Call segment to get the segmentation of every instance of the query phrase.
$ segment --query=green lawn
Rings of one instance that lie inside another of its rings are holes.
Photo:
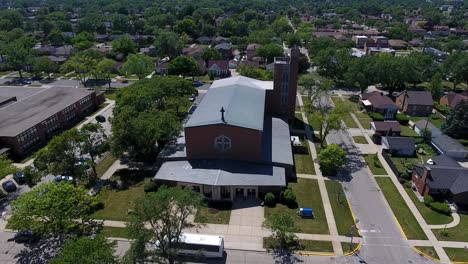
[[[460,262],[468,262],[468,252],[463,248],[444,248],[444,249],[448,256],[451,261]]]
[[[411,211],[408,207],[390,178],[378,177],[375,178],[381,189],[394,214],[405,233],[408,239],[423,240],[427,240],[427,238]]]
[[[333,212],[339,235],[347,235],[351,233],[351,228],[354,224],[354,220],[341,184],[337,181],[331,180],[327,180],[329,181],[325,181],[326,186]],[[353,236],[358,236],[357,232],[353,231]]]
[[[294,159],[296,171],[296,173],[304,174],[308,174],[315,175],[316,173],[311,155],[309,149],[308,140],[305,139],[305,135],[301,134],[302,135],[296,135],[300,138],[302,145],[302,147],[300,147],[300,151],[298,150],[294,150]]]
[[[424,120],[428,119],[428,121],[438,128],[440,129],[443,123],[445,123],[445,120],[441,118],[435,114],[432,114],[429,118],[425,117],[410,117],[410,120],[414,122],[416,122],[420,120]]]
[[[344,114],[343,116],[343,120],[345,124],[348,128],[358,128],[358,126],[355,122],[351,115],[350,114],[349,112],[348,114]]]
[[[451,223],[453,219],[452,216],[445,215],[437,212],[433,210],[428,207],[422,202],[420,202],[416,196],[416,194],[409,188],[405,188],[406,191],[415,205],[418,209],[427,223],[427,224],[432,225],[438,225]]]
[[[402,173],[406,170],[405,163],[419,164],[424,163],[429,159],[437,155],[437,154],[433,148],[429,145],[425,143],[417,143],[421,141],[421,140],[422,139],[418,138],[415,140],[418,146],[418,150],[420,148],[424,149],[425,153],[426,154],[419,154],[418,153],[416,157],[394,157],[390,155],[389,156],[390,158],[393,162],[399,172]]]
[[[407,126],[401,126],[402,129],[401,136],[412,137],[419,137],[419,136],[411,127]]]
[[[452,228],[449,228],[445,229],[446,233],[447,231],[447,236],[443,235],[444,230],[437,230],[433,230],[433,232],[437,238],[438,240],[449,241],[461,241],[468,242],[468,215],[464,214],[459,214],[460,218],[460,224]]]
[[[315,218],[301,218],[297,216],[298,208],[289,208],[286,206],[281,204],[277,204],[276,207],[265,207],[265,217],[268,217],[272,213],[276,211],[284,211],[291,215],[295,220],[295,224],[297,225],[299,233],[324,234],[329,234],[329,231],[323,207],[323,205],[317,180],[299,178],[297,183],[289,183],[289,185],[293,190],[296,196],[296,200],[298,204],[298,207],[308,207],[313,208],[314,212]]]
[[[387,173],[385,169],[380,161],[377,156],[377,154],[364,154],[363,156],[367,164],[373,175],[387,175]]]
[[[109,169],[109,168],[117,159],[113,154],[109,154],[103,158],[96,166],[96,170],[99,178],[100,177]]]
[[[434,248],[432,247],[428,247],[416,246],[415,248],[427,255],[435,259],[439,259],[439,257]]]
[[[127,189],[121,190],[113,190],[109,188],[104,188],[99,194],[99,201],[103,204],[103,208],[95,212],[91,217],[97,219],[109,220],[124,221],[128,221],[128,213],[133,207],[133,203],[136,198],[144,197],[144,183],[149,181],[149,178],[143,179],[139,177],[134,184],[130,185]],[[116,177],[115,175],[112,177]]]
[[[225,224],[225,225],[229,224],[231,212],[231,204],[217,203],[211,203],[198,209],[195,218],[195,222],[200,223]]]
[[[349,98],[345,97],[342,98],[334,96],[331,97],[331,98],[335,105],[336,106],[346,104],[345,108],[349,108],[350,112],[355,112],[357,109],[357,107],[355,103],[350,101]],[[355,122],[351,115],[348,113],[349,114],[344,114],[342,117],[342,119],[348,128],[358,128],[358,126]]]
[[[309,251],[320,252],[333,252],[333,247],[332,242],[328,241],[305,240],[303,240],[299,239],[298,241],[299,245],[297,246],[297,250]],[[279,244],[277,240],[272,237],[266,237],[264,238],[263,239],[263,247],[266,249],[274,249],[279,247]]]
[[[341,242],[342,249],[344,254],[351,252],[355,250],[359,244],[357,243],[345,242]]]
[[[101,231],[102,234],[106,237],[110,237],[125,238],[129,238],[129,235],[126,228],[118,227],[114,227],[104,226]]]
[[[368,144],[368,142],[364,136],[354,136],[352,137],[355,143],[360,144]]]
[[[369,129],[370,127],[370,122],[372,122],[372,120],[366,112],[354,111],[355,116],[356,116],[361,124],[361,126],[365,129]]]
[[[116,100],[116,98],[117,92],[115,91],[113,92],[105,92],[104,95],[106,99],[111,100]]]

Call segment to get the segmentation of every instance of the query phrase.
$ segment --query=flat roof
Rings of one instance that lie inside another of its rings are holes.
[[[185,233],[181,235],[181,241],[185,243],[193,244],[210,245],[215,246],[219,246],[222,244],[223,238],[222,236],[209,235],[193,234]]]
[[[268,116],[265,117],[263,136],[262,148],[262,159],[265,161],[274,163],[279,164],[294,165],[291,143],[289,125],[283,120],[279,118]]]
[[[16,97],[18,101],[22,100],[26,98],[42,91],[47,90],[44,88],[36,88],[16,87],[11,87],[0,86],[0,97]]]
[[[266,90],[273,90],[273,82],[269,81],[262,81],[242,76],[228,78],[214,81],[210,88],[197,108],[184,127],[192,127],[216,124],[225,124],[262,131],[264,118]],[[224,108],[224,122],[222,116],[220,110]]]
[[[0,109],[0,137],[14,137],[28,129],[36,125],[59,112],[83,98],[95,92],[93,91],[83,89],[63,87],[54,87],[52,88],[44,89],[27,97],[20,99],[17,102]],[[26,88],[30,90],[34,88]]]
[[[286,186],[285,169],[281,167],[245,162],[221,160],[185,160],[183,161],[168,161],[162,164],[159,170],[155,175],[155,179],[198,184],[218,186]]]

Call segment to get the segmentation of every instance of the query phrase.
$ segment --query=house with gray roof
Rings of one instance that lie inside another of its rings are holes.
[[[401,156],[414,156],[416,152],[416,145],[413,137],[382,137],[382,144],[384,151],[391,153],[392,155]]]
[[[442,135],[442,134],[441,130],[436,127],[430,122],[426,120],[422,119],[414,123],[414,130],[417,134],[422,135],[423,131],[427,129],[428,130],[431,132],[431,136],[434,137],[436,137]]]
[[[412,181],[418,192],[422,195],[443,195],[447,199],[452,200],[460,207],[468,210],[468,168],[463,167],[454,159],[446,155],[441,155],[433,158],[431,164],[420,164],[414,166],[412,174]]]
[[[268,192],[278,193],[287,185],[287,179],[294,176],[294,162],[288,121],[293,117],[296,102],[298,50],[295,50],[291,58],[278,58],[275,73],[283,75],[287,74],[289,78],[276,78],[276,82],[258,80],[242,76],[231,77],[214,81],[202,100],[185,123],[183,131],[179,136],[167,144],[158,157],[161,165],[155,176],[157,182],[171,186],[188,186],[211,200],[232,200],[238,197],[262,198]]]
[[[434,104],[432,96],[429,91],[412,91],[406,90],[399,93],[396,97],[396,103],[400,110],[401,111],[411,116],[427,116],[431,115],[434,108]]]
[[[452,158],[457,159],[462,159],[466,158],[468,154],[468,150],[459,142],[457,140],[450,137],[446,135],[440,135],[442,136],[434,137],[432,138],[431,143],[435,148],[439,154],[444,154]]]

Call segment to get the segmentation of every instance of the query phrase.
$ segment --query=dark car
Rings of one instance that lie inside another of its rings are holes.
[[[16,235],[12,238],[8,239],[8,241],[13,241],[17,243],[31,244],[39,240],[39,236],[31,231],[32,230],[25,230],[14,234]]]
[[[31,79],[25,78],[24,79],[20,79],[19,82],[19,83],[24,85],[29,84],[31,84]]]
[[[100,115],[99,115],[95,117],[96,120],[101,123],[106,122],[106,118],[104,116]]]
[[[14,174],[13,178],[19,185],[20,183],[20,185],[25,183],[26,182],[24,172],[18,172]]]
[[[203,82],[199,80],[195,80],[194,82],[193,80],[193,85],[194,87],[198,87],[203,86]]]
[[[58,175],[60,176],[56,176],[54,179],[54,182],[58,183],[63,181],[67,182],[71,182],[73,181],[73,177],[69,176],[68,176]]]
[[[2,185],[3,189],[9,193],[14,192],[17,190],[17,187],[13,181],[9,180],[8,180],[2,183]]]

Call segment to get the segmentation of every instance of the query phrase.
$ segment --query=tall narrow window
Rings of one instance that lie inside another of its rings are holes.
[[[225,151],[231,148],[231,140],[230,138],[223,135],[221,135],[215,138],[214,147],[217,149],[221,151]]]

